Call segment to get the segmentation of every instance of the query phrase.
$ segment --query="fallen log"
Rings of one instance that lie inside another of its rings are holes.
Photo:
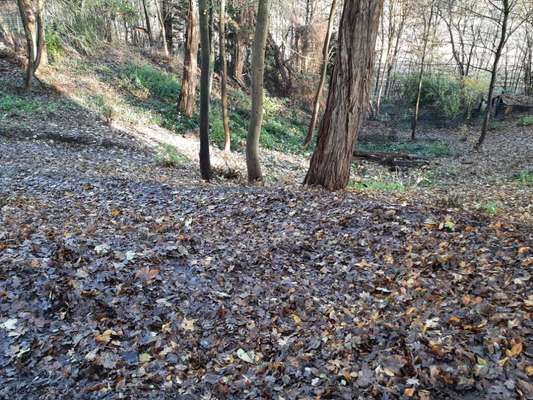
[[[355,151],[353,156],[356,158],[362,159],[373,162],[379,163],[379,164],[393,168],[406,168],[421,167],[430,163],[430,159],[426,157],[406,153],[390,152],[391,153],[383,152],[377,152]]]

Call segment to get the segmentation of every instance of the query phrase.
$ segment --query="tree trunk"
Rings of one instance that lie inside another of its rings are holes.
[[[234,57],[233,73],[233,77],[237,83],[239,83],[242,87],[244,84],[243,73],[244,69],[245,49],[240,38],[238,34],[235,42]]]
[[[156,0],[156,8],[158,20],[161,28],[161,34],[162,42],[164,53],[166,57],[169,57],[170,53],[169,54],[168,44],[166,38],[166,32],[164,20],[162,14],[160,0]]]
[[[320,101],[327,74],[327,69],[329,58],[329,50],[334,21],[336,10],[336,6],[337,0],[333,0],[331,6],[328,22],[328,26],[325,40],[322,55],[321,73],[318,87],[315,95],[313,111],[310,124],[308,130],[307,135],[303,143],[304,148],[308,146],[312,140],[315,129],[320,107]]]
[[[197,74],[198,40],[198,11],[196,5],[196,0],[189,0],[189,7],[187,19],[186,36],[184,55],[184,61],[182,81],[182,85],[178,102],[178,112],[190,117],[193,115],[196,103],[196,89],[198,81]]]
[[[264,70],[265,52],[268,33],[270,4],[271,0],[259,0],[255,34],[254,38],[252,60],[252,106],[249,129],[247,137],[246,152],[248,179],[249,183],[255,183],[263,180],[258,156],[259,138],[261,130],[263,114],[263,102]]]
[[[509,20],[510,11],[509,0],[503,0],[503,17],[500,34],[499,43],[495,55],[491,75],[491,79],[488,92],[487,100],[488,102],[484,117],[480,136],[478,141],[475,146],[475,150],[479,150],[482,146],[486,137],[490,121],[491,114],[493,109],[492,104],[492,100],[496,83],[498,66],[507,38],[508,18]]]
[[[228,106],[227,87],[227,69],[226,44],[225,25],[226,13],[225,8],[226,4],[226,0],[220,0],[219,30],[219,38],[221,70],[221,99],[222,115],[224,130],[224,151],[229,152],[231,151],[231,134],[229,124]]]
[[[344,3],[342,18],[340,23],[338,45],[335,67],[331,79],[327,103],[323,118],[319,129],[317,146],[312,157],[309,170],[305,179],[304,183],[310,185],[319,185],[330,190],[337,190],[345,188],[349,180],[353,153],[360,127],[368,106],[369,94],[375,54],[375,48],[380,16],[383,8],[383,0],[349,0]]]
[[[151,48],[153,45],[153,36],[151,27],[150,18],[147,7],[146,2],[146,0],[142,0],[143,11],[145,19],[146,27],[149,40],[149,44]]]
[[[162,0],[163,10],[163,17],[162,15],[163,20],[165,37],[164,40],[166,40],[166,46],[170,54],[174,53],[173,52],[173,14],[171,6],[171,0]]]
[[[43,13],[43,4],[42,0],[17,0],[17,2],[26,39],[27,61],[24,87],[27,91],[31,90],[32,84],[32,80],[39,66],[44,59],[43,54],[45,51],[45,31]]]
[[[416,133],[419,115],[420,107],[421,96],[422,90],[425,59],[427,54],[427,50],[434,12],[434,1],[432,0],[429,18],[427,22],[424,27],[423,47],[422,51],[419,74],[418,78],[417,91],[417,96],[416,100],[414,113],[412,118],[411,133],[411,140],[416,140]]]
[[[211,178],[211,170],[209,148],[209,109],[210,103],[209,80],[210,52],[209,23],[209,19],[208,0],[199,0],[199,20],[200,30],[201,52],[201,76],[200,99],[200,165],[201,175],[203,179],[209,181]],[[190,1],[192,5],[193,0]]]
[[[212,4],[212,0],[209,0],[209,31],[210,49],[213,49],[213,51],[210,51],[209,68],[209,91],[211,94],[213,84],[214,72],[215,63],[216,59],[216,54],[214,50],[215,48],[215,36],[214,32],[215,32],[214,12]]]

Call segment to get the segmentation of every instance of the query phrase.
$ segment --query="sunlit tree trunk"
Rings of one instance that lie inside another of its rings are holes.
[[[45,38],[45,29],[43,11],[44,7],[43,0],[17,0],[17,2],[26,39],[27,61],[24,87],[27,91],[31,90],[33,78],[42,61],[46,61]]]
[[[158,20],[161,28],[161,34],[163,49],[164,53],[166,57],[169,57],[170,53],[169,54],[168,44],[166,38],[166,32],[164,20],[162,14],[161,8],[162,6],[159,0],[156,0],[156,8]]]
[[[321,99],[324,86],[327,75],[327,69],[329,58],[329,50],[332,32],[333,30],[333,24],[335,16],[337,0],[332,0],[328,22],[328,26],[322,54],[322,59],[320,79],[317,90],[315,94],[313,110],[310,125],[309,124],[307,135],[302,145],[306,147],[311,143],[316,126],[320,107],[320,99]]]
[[[225,6],[226,8],[226,0],[220,0],[219,30],[220,39],[219,39],[221,70],[221,99],[222,115],[224,130],[224,151],[229,152],[231,151],[231,136],[229,124],[227,87],[227,68],[226,45],[225,25],[226,13]]]
[[[259,0],[255,34],[252,52],[252,107],[249,128],[247,138],[246,152],[248,179],[249,183],[255,183],[263,180],[258,154],[259,140],[261,130],[263,115],[264,70],[265,52],[268,33],[270,0]]]
[[[189,5],[186,30],[186,37],[184,53],[184,59],[182,85],[180,95],[178,102],[178,111],[189,117],[193,115],[196,104],[196,90],[198,81],[197,72],[198,36],[198,11],[196,5],[196,0],[188,0]]]
[[[342,18],[340,22],[338,44],[335,67],[331,79],[327,103],[318,134],[318,141],[304,183],[310,185],[318,185],[330,190],[338,190],[346,187],[349,180],[354,149],[362,122],[368,106],[369,94],[374,61],[376,40],[380,17],[383,6],[383,0],[347,0],[344,4]]]

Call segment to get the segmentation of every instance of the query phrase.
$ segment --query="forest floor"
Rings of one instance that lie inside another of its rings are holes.
[[[446,143],[446,151],[437,150],[431,164],[423,170],[393,171],[366,162],[354,169],[351,191],[332,193],[300,187],[308,155],[263,149],[266,187],[243,186],[243,154],[227,155],[212,149],[218,174],[212,184],[200,183],[196,164],[197,142],[193,135],[178,135],[158,125],[105,122],[59,87],[36,89],[31,101],[16,91],[21,75],[8,60],[0,59],[1,81],[0,100],[0,398],[20,399],[211,398],[299,398],[533,399],[533,342],[531,271],[533,264],[532,186],[516,176],[531,168],[533,130],[512,125],[490,134],[483,153],[471,153],[472,134],[423,129],[421,137],[430,145],[437,139]],[[367,147],[383,145],[367,139],[389,129],[383,124],[367,125],[362,140]],[[168,143],[178,148],[179,155],[165,153]],[[396,147],[407,133],[399,129]]]

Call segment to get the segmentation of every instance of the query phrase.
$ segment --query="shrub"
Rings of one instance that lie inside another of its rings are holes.
[[[520,118],[518,122],[518,126],[525,127],[532,126],[533,124],[533,116],[524,116]]]
[[[137,16],[137,12],[134,6],[125,0],[88,0],[81,2],[62,1],[54,3],[54,19],[53,30],[57,35],[58,43],[58,47],[65,48],[72,48],[84,54],[94,54],[96,49],[102,46],[102,43],[112,40],[112,23],[111,16],[123,19],[127,22],[132,24],[136,23]]]
[[[518,174],[516,178],[517,180],[521,186],[533,186],[533,171],[523,171]]]
[[[169,99],[176,100],[180,92],[180,85],[176,78],[172,75],[164,72],[148,64],[129,64],[126,69],[126,75],[131,83],[138,88],[145,90],[152,96],[164,99]]]
[[[488,82],[471,78],[465,78],[462,83],[462,98],[463,104],[466,110],[466,119],[470,119],[473,110],[477,105],[488,89]]]
[[[58,61],[61,57],[64,50],[60,37],[57,31],[50,29],[48,29],[45,34],[46,40],[45,38],[46,44],[46,49],[48,57],[53,61]]]
[[[184,155],[179,154],[174,146],[168,144],[164,144],[159,146],[156,156],[156,162],[161,165],[167,167],[171,167],[175,168],[183,166],[188,160]]]
[[[422,81],[422,88],[420,102],[422,108],[428,109],[435,118],[444,119],[453,119],[459,116],[461,112],[461,89],[459,83],[454,79],[452,79],[445,75],[424,75]],[[402,95],[412,107],[416,104],[418,89],[418,75],[414,74],[404,78],[402,88]]]

